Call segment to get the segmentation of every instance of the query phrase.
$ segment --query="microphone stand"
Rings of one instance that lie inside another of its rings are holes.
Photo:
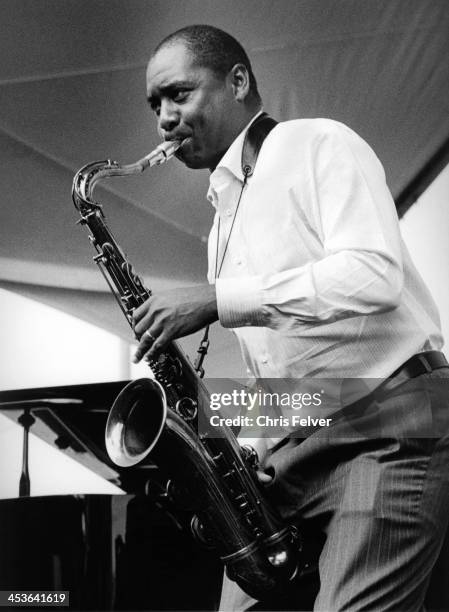
[[[83,404],[83,400],[76,398],[41,398],[43,399],[4,402],[0,402],[0,410],[12,410],[23,409],[24,411],[18,419],[18,423],[22,425],[24,429],[22,459],[22,471],[19,483],[19,497],[30,497],[30,483],[28,459],[29,457],[29,431],[31,426],[35,423],[36,419],[31,413],[31,409],[44,408],[51,408],[64,405]]]
[[[19,497],[26,497],[30,496],[30,483],[28,459],[29,453],[29,433],[30,427],[34,424],[36,420],[32,415],[29,408],[26,408],[23,413],[18,419],[18,421],[23,427],[24,432],[23,437],[22,467],[22,471],[19,483]]]

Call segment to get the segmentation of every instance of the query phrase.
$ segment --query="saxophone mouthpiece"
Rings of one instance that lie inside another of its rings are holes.
[[[161,143],[150,153],[142,160],[145,166],[150,166],[159,165],[169,160],[174,155],[177,150],[181,145],[183,141],[179,140],[175,140],[171,141],[165,141]]]
[[[159,145],[163,150],[167,158],[171,157],[183,143],[183,140],[174,140],[170,141],[165,141]]]

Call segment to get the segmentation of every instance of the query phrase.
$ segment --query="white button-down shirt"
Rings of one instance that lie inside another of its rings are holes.
[[[216,283],[219,318],[222,325],[234,329],[245,361],[253,376],[266,378],[345,377],[385,378],[416,352],[442,347],[437,308],[414,266],[400,236],[397,215],[381,163],[367,144],[345,125],[326,119],[304,119],[280,123],[268,135],[261,149],[254,174],[245,186],[238,211],[236,207],[242,187],[241,152],[246,129],[238,136],[210,177],[209,198],[217,210],[209,241],[209,283]]]

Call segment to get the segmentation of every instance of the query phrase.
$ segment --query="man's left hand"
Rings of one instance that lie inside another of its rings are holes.
[[[218,318],[215,287],[211,285],[204,285],[164,291],[150,297],[138,308],[133,312],[134,331],[140,342],[132,362],[137,363],[144,357],[148,360],[153,359],[173,340],[188,335],[217,320]]]

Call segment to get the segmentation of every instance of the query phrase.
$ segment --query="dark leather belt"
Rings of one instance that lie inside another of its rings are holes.
[[[405,362],[398,368],[373,391],[352,405],[357,411],[361,408],[359,402],[367,403],[374,397],[378,398],[384,393],[389,393],[395,390],[407,381],[411,379],[438,369],[447,368],[449,364],[444,354],[439,351],[426,351],[413,356]],[[351,407],[347,407],[343,410],[346,417]],[[341,411],[337,411],[336,416]]]
[[[414,378],[423,374],[432,372],[432,371],[449,366],[449,364],[444,354],[439,351],[426,351],[415,355],[410,358],[389,376],[390,380],[394,379],[398,382],[411,378]]]

